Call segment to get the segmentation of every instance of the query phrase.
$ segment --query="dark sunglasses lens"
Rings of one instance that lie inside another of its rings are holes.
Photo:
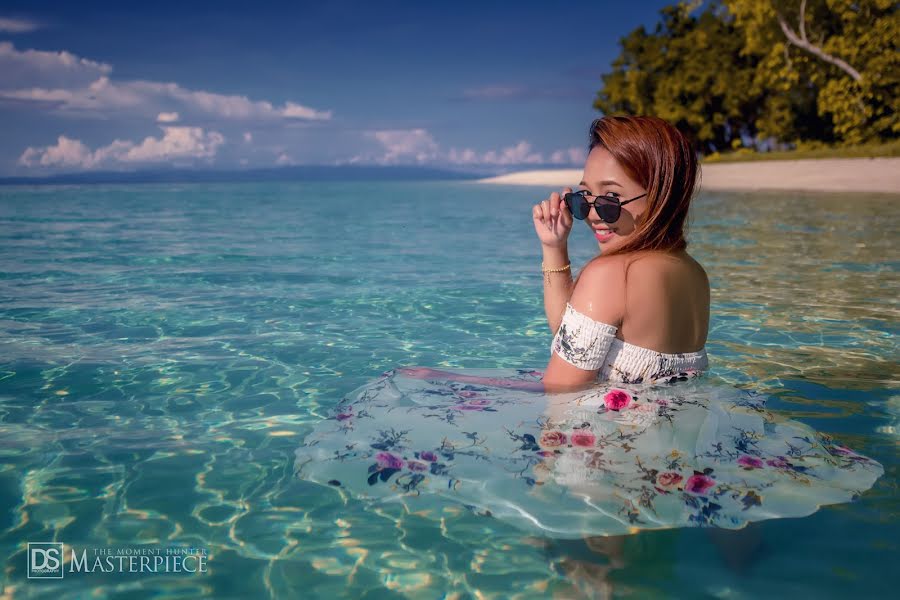
[[[574,218],[581,220],[585,219],[590,209],[590,206],[581,194],[568,193],[564,196],[564,200],[569,210]]]
[[[604,199],[600,199],[597,205],[598,214],[602,220],[608,223],[613,223],[619,219],[621,211],[621,206],[618,201]]]

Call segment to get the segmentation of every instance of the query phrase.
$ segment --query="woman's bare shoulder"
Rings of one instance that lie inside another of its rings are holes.
[[[645,250],[606,256],[600,255],[588,261],[580,273],[578,279],[592,282],[603,281],[606,287],[614,283],[623,282],[635,275],[655,281],[666,275],[670,275],[675,279],[695,282],[699,285],[709,286],[708,276],[702,265],[685,251],[677,253]]]
[[[710,290],[709,280],[705,270],[699,262],[686,253],[644,252],[634,254],[626,266],[626,284],[630,298],[641,295],[652,297],[659,294],[661,290],[697,296],[709,296]]]
[[[640,268],[650,270],[672,269],[677,270],[692,270],[702,274],[705,279],[707,277],[706,272],[702,265],[693,257],[685,251],[675,253],[671,252],[653,251],[635,252],[625,256],[628,260],[629,269],[634,265],[640,264]]]
[[[683,259],[686,266],[696,272],[708,289],[709,285],[709,278],[705,269],[699,261],[698,261],[692,256],[685,252],[683,252]]]

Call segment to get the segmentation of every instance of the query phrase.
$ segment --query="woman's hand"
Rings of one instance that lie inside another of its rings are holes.
[[[411,378],[423,379],[436,378],[447,373],[424,367],[409,367],[407,368],[399,368],[395,369],[395,373]]]
[[[573,218],[563,200],[564,194],[573,191],[567,187],[562,194],[553,192],[548,199],[533,207],[533,219],[536,232],[543,246],[550,248],[566,248],[568,236],[572,228]]]

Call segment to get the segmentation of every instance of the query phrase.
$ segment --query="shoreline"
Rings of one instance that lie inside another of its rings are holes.
[[[779,161],[760,161],[701,164],[700,191],[792,191],[900,193],[900,157],[883,157],[879,158],[807,159]],[[514,172],[498,176],[474,180],[472,183],[561,187],[577,185],[583,173],[582,169],[546,169]]]

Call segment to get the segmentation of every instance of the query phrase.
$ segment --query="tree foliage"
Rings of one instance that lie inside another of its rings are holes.
[[[895,2],[884,0],[715,0],[670,6],[661,11],[661,19],[652,32],[640,27],[621,40],[622,49],[593,104],[604,113],[653,114],[666,118],[694,138],[698,150],[707,153],[749,145],[755,147],[813,142],[856,144],[900,137],[897,108],[899,70],[896,40],[900,39],[900,19]]]

